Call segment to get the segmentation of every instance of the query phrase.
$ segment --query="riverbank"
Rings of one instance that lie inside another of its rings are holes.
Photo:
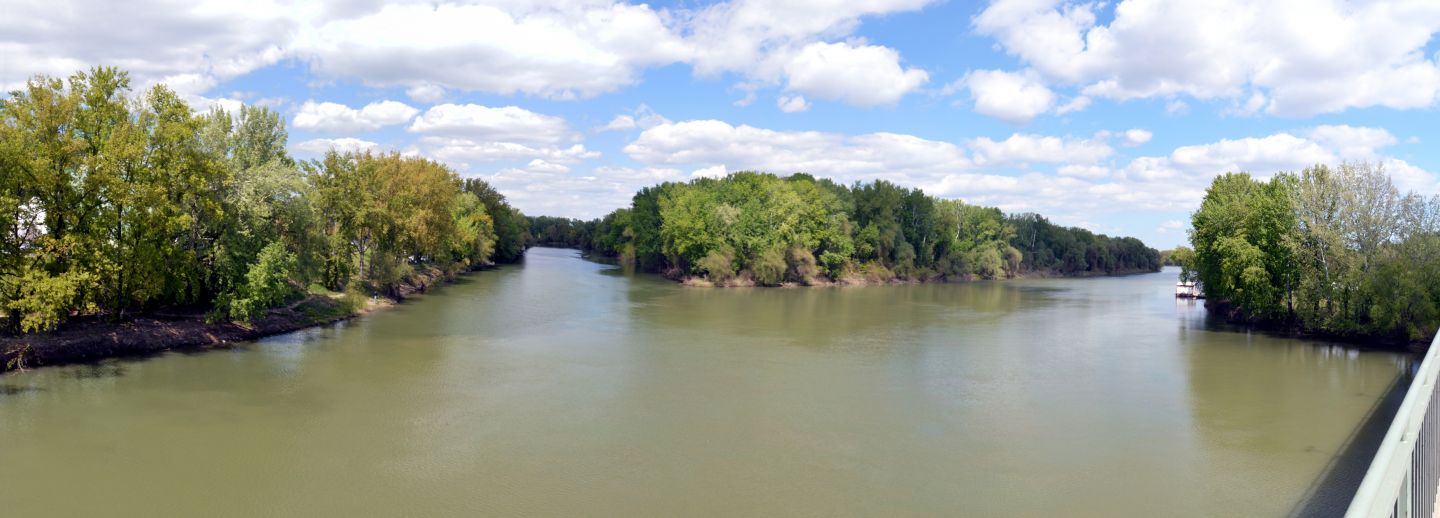
[[[394,298],[373,296],[358,302],[341,294],[313,294],[288,306],[271,309],[262,317],[248,324],[229,322],[207,322],[205,309],[193,309],[144,315],[114,323],[101,316],[89,316],[73,319],[54,331],[18,336],[0,337],[0,373],[39,367],[92,362],[110,358],[154,356],[168,351],[196,351],[227,348],[239,343],[343,321],[385,308],[464,275],[484,269],[480,268],[449,275],[438,269],[431,268],[416,273],[396,287]]]
[[[1205,299],[1204,306],[1209,313],[1227,325],[1250,331],[1255,331],[1276,337],[1337,342],[1349,344],[1359,348],[1388,351],[1403,351],[1419,354],[1426,353],[1436,332],[1432,330],[1423,338],[1417,339],[1396,335],[1371,335],[1359,333],[1346,333],[1320,329],[1309,328],[1297,320],[1258,319],[1245,317],[1237,306],[1220,299]]]
[[[690,276],[661,273],[662,276],[679,282],[690,287],[717,288],[740,287],[815,287],[850,286],[871,286],[888,285],[962,283],[993,279],[984,279],[969,275],[955,277],[940,275],[917,277],[898,276],[888,272],[880,273],[859,273],[845,276],[835,280],[819,276],[806,282],[785,282],[775,285],[760,284],[747,272],[741,272],[740,275],[718,282],[703,276]],[[1011,277],[992,280],[1002,280],[1046,278],[1082,278],[1115,277],[1159,272],[1140,270],[1109,273],[1099,272],[1088,272],[1077,275],[1067,275],[1054,271],[1027,272]]]

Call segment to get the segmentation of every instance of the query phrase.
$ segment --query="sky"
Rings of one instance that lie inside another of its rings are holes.
[[[1038,212],[1057,222],[1108,234],[1137,236],[1158,249],[1185,243],[1189,219],[1214,175],[1236,170],[1263,177],[1320,163],[1366,161],[1384,166],[1401,191],[1440,194],[1440,126],[1433,123],[1440,92],[1440,3],[1432,0],[1116,1],[739,0],[632,3],[604,0],[217,2],[210,1],[6,0],[8,14],[0,18],[0,88],[13,91],[34,75],[65,76],[100,64],[128,69],[137,91],[164,82],[199,110],[253,104],[271,107],[286,117],[292,155],[309,160],[332,148],[396,151],[442,161],[463,176],[485,178],[527,214],[595,218],[625,205],[641,186],[745,170],[811,174],[847,183],[883,179],[935,195],[1017,212]]]

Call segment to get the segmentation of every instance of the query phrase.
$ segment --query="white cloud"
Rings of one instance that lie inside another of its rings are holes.
[[[1095,165],[1070,164],[1061,166],[1057,170],[1057,175],[1089,179],[1094,179],[1103,178],[1109,175],[1110,171],[1108,167]]]
[[[1345,125],[1322,125],[1311,129],[1308,134],[1309,138],[1335,150],[1341,157],[1349,159],[1362,159],[1375,156],[1379,149],[1393,145],[1397,143],[1397,138],[1384,128],[1356,127]]]
[[[587,149],[583,144],[575,144],[565,148],[540,145],[533,146],[511,142],[479,141],[462,138],[436,137],[422,137],[418,142],[428,155],[449,162],[464,163],[532,159],[541,159],[555,163],[571,163],[600,157],[600,153]]]
[[[1123,144],[1128,147],[1134,147],[1146,143],[1152,139],[1153,133],[1147,130],[1137,128],[1125,131],[1122,135],[1124,140]]]
[[[786,96],[782,95],[777,100],[777,106],[782,112],[791,113],[803,112],[809,109],[810,105],[803,96],[798,95],[792,96]]]
[[[600,2],[587,2],[562,6],[518,5],[465,5],[446,3],[418,3],[390,4],[364,15],[316,21],[312,30],[296,42],[296,53],[308,61],[315,72],[332,77],[361,77],[369,84],[414,86],[426,84],[504,94],[522,93],[561,99],[589,97],[619,89],[636,81],[639,68],[681,61],[688,53],[686,44],[666,24],[663,15],[646,5]]]
[[[613,181],[634,182],[642,182],[646,186],[667,181],[674,181],[684,179],[680,170],[669,168],[646,167],[640,168],[602,166],[595,168],[594,172],[597,178],[605,178]]]
[[[1180,168],[1214,174],[1230,171],[1249,171],[1263,175],[1284,170],[1296,170],[1319,163],[1333,163],[1338,159],[1333,152],[1316,142],[1286,133],[1280,133],[1260,138],[1250,137],[1235,139],[1224,139],[1210,144],[1183,146],[1174,150],[1169,157],[1171,163]]]
[[[339,152],[376,150],[380,148],[380,144],[374,142],[353,138],[346,137],[333,139],[321,138],[309,140],[290,145],[291,151],[313,154],[322,154],[333,149]]]
[[[1390,176],[1395,186],[1403,192],[1413,191],[1428,196],[1440,194],[1440,177],[1432,173],[1410,164],[1403,160],[1391,158],[1385,158],[1377,161]]]
[[[628,205],[635,191],[643,187],[666,181],[682,181],[686,176],[678,169],[659,167],[630,167],[600,166],[585,172],[563,172],[549,163],[533,162],[522,167],[506,168],[482,177],[505,194],[512,204],[528,214],[542,214],[581,218],[597,218],[616,208]]]
[[[622,114],[617,116],[604,126],[598,129],[601,131],[622,131],[634,129],[638,126],[634,117],[630,115]]]
[[[928,81],[928,73],[916,68],[902,68],[898,52],[883,46],[815,42],[807,45],[785,61],[783,67],[787,89],[823,99],[836,100],[859,106],[872,106],[893,104]]]
[[[264,0],[245,3],[179,3],[139,0],[132,2],[54,2],[34,1],[6,2],[0,21],[0,92],[16,89],[36,73],[62,78],[100,64],[120,67],[131,73],[137,91],[162,81],[191,102],[204,103],[200,96],[220,82],[277,62],[284,57],[286,43],[297,27],[286,5]]]
[[[1034,135],[1016,133],[1002,141],[995,141],[987,137],[974,138],[970,144],[975,153],[975,163],[985,165],[1000,165],[1023,164],[1038,162],[1045,163],[1076,163],[1087,164],[1096,162],[1113,154],[1113,149],[1101,140]]]
[[[978,33],[995,37],[1006,52],[1016,56],[1054,84],[1080,85],[1086,95],[1123,99],[1185,95],[1201,99],[1226,98],[1245,101],[1239,107],[1295,117],[1361,107],[1380,106],[1402,109],[1433,106],[1440,95],[1440,65],[1425,52],[1431,37],[1440,27],[1440,3],[1409,0],[1346,2],[1335,0],[1293,2],[1122,0],[1113,6],[1113,20],[1100,26],[1097,13],[1102,4],[1027,0],[998,0],[972,20]]]
[[[783,54],[794,51],[814,42],[843,37],[854,32],[863,17],[918,10],[934,0],[796,0],[781,2],[769,0],[734,0],[713,4],[698,11],[684,22],[694,51],[691,60],[699,73],[708,76],[726,72],[740,72],[768,80],[778,79],[778,73],[770,53]]]
[[[300,108],[293,120],[294,127],[313,131],[349,133],[371,131],[387,126],[401,124],[407,122],[419,113],[418,109],[396,101],[386,100],[369,104],[358,110],[339,103],[306,101]]]
[[[720,178],[725,176],[729,173],[724,165],[715,165],[698,169],[692,172],[690,176],[693,178]]]
[[[802,1],[728,0],[700,8],[662,8],[616,0],[535,1],[509,0],[478,5],[457,0],[364,2],[325,1],[296,3],[261,0],[241,4],[208,1],[186,4],[148,0],[123,3],[78,0],[69,2],[24,2],[9,6],[0,23],[0,88],[15,89],[34,73],[63,77],[102,62],[132,71],[140,88],[164,81],[192,102],[220,83],[290,58],[303,64],[321,80],[358,80],[366,85],[403,87],[411,100],[423,103],[441,102],[448,90],[530,95],[553,99],[580,99],[613,92],[639,81],[645,69],[686,62],[696,74],[710,78],[730,71],[766,87],[785,87],[813,98],[828,98],[865,105],[889,104],[924,82],[925,71],[902,67],[896,50],[851,39],[862,18],[919,9],[932,0]]]
[[[595,128],[595,132],[618,131],[626,131],[634,129],[645,129],[670,122],[669,120],[656,112],[644,103],[630,113],[619,114],[603,127]]]
[[[192,110],[197,113],[205,113],[217,108],[221,109],[232,114],[238,113],[241,107],[245,105],[244,101],[232,98],[210,98],[202,96],[194,96],[186,101]]]
[[[734,126],[718,120],[696,120],[660,125],[645,131],[623,150],[632,158],[645,164],[672,165],[724,166],[728,170],[763,170],[777,173],[810,172],[847,181],[881,178],[902,179],[965,168],[971,165],[963,149],[955,144],[892,133],[874,133],[850,136],[841,134],[810,131],[779,131],[744,125]]]
[[[1064,115],[1070,113],[1082,111],[1091,104],[1091,98],[1082,95],[1073,98],[1064,104],[1057,107],[1055,111],[1057,115]]]
[[[829,99],[862,106],[889,105],[917,89],[928,80],[928,73],[918,68],[904,68],[897,50],[848,37],[856,31],[862,18],[917,10],[934,0],[797,0],[782,2],[767,0],[732,0],[718,3],[680,16],[691,52],[687,60],[701,77],[715,77],[727,72],[737,73],[745,78],[740,86],[748,93],[736,106],[748,105],[754,98],[748,94],[758,87],[780,86],[813,99]]]
[[[427,83],[421,83],[407,88],[406,95],[417,102],[426,103],[437,103],[445,99],[446,93],[444,87],[438,85]]]
[[[565,165],[548,162],[542,159],[537,158],[532,160],[526,165],[526,170],[534,172],[553,173],[565,173],[570,171],[569,167]]]
[[[1161,223],[1155,230],[1156,233],[1161,234],[1165,234],[1186,228],[1187,223],[1181,220],[1174,219],[1170,220],[1167,220]]]
[[[531,143],[556,143],[573,139],[576,135],[566,120],[559,117],[541,114],[514,106],[490,107],[474,104],[442,104],[433,106],[415,120],[407,130],[411,132],[433,135],[461,137],[473,139]]]
[[[969,73],[958,82],[970,91],[976,112],[1015,124],[1023,124],[1050,110],[1057,97],[1051,90],[1041,83],[1033,72],[1028,71],[1017,73],[998,70],[977,70]],[[1088,98],[1081,97],[1066,105],[1066,112],[1082,109],[1088,102]],[[1072,107],[1079,100],[1080,105]]]

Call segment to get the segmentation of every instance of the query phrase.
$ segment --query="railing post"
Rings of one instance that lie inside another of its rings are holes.
[[[1397,497],[1396,518],[1412,518],[1413,514],[1412,503],[1412,491],[1413,473],[1408,468],[1400,489],[1400,493]]]

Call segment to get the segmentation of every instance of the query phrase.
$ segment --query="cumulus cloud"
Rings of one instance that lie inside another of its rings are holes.
[[[1334,153],[1317,142],[1286,133],[1280,133],[1262,137],[1250,137],[1235,139],[1224,139],[1210,144],[1183,146],[1175,149],[1168,159],[1172,165],[1188,170],[1216,173],[1230,171],[1251,171],[1263,174],[1283,170],[1297,170],[1313,164],[1334,162],[1338,158]]]
[[[983,165],[1004,165],[1036,163],[1093,163],[1112,155],[1113,149],[1102,140],[1022,134],[1017,133],[1000,142],[984,137],[972,140],[970,144],[974,150],[976,163]]]
[[[1154,231],[1159,234],[1164,234],[1176,231],[1183,230],[1187,225],[1184,221],[1176,219],[1168,220],[1161,223]]]
[[[339,103],[306,101],[300,108],[293,120],[294,126],[301,129],[324,132],[355,132],[372,131],[385,126],[401,124],[407,122],[420,112],[417,108],[395,101],[386,100],[369,104],[358,110]]]
[[[429,155],[448,162],[481,162],[532,159],[542,159],[555,163],[571,163],[601,157],[599,152],[590,150],[580,143],[568,147],[534,146],[511,142],[479,141],[462,138],[436,137],[421,137],[417,143]]]
[[[0,15],[0,91],[17,89],[35,73],[61,78],[98,64],[117,66],[130,72],[138,89],[163,82],[192,102],[203,102],[201,95],[220,82],[280,61],[285,56],[286,44],[299,25],[291,16],[288,6],[263,0],[255,2],[241,3],[101,2],[6,2],[4,17]]]
[[[1110,23],[1100,25],[1098,11],[1104,4],[1061,1],[997,0],[972,20],[977,33],[994,37],[1006,52],[1017,57],[1052,83],[1080,86],[1086,95],[1122,99],[1184,95],[1202,99],[1233,98],[1241,111],[1264,111],[1293,117],[1375,106],[1403,109],[1433,106],[1440,95],[1440,64],[1425,52],[1432,35],[1440,28],[1440,3],[1406,0],[1359,2],[1328,0],[1303,3],[1227,0],[1196,2],[1173,0],[1122,0],[1114,5]]]
[[[426,103],[437,103],[445,99],[446,93],[444,87],[438,85],[427,83],[421,83],[412,86],[406,89],[406,95],[417,102]]]
[[[688,17],[684,24],[693,46],[692,62],[702,75],[712,75],[724,72],[750,72],[759,75],[774,74],[774,69],[757,70],[757,63],[770,67],[771,54],[778,51],[782,54],[818,41],[846,36],[854,32],[863,17],[883,15],[918,10],[934,0],[869,0],[861,2],[846,0],[797,0],[782,2],[763,0],[733,0],[713,4]]]
[[[724,165],[717,165],[715,166],[706,167],[695,170],[691,174],[691,178],[721,178],[727,175],[728,171]]]
[[[924,70],[901,67],[898,52],[883,46],[814,42],[803,47],[784,63],[783,69],[786,80],[786,89],[810,95],[817,98],[840,101],[859,106],[872,106],[893,104],[928,81],[928,75]]]
[[[1091,104],[1091,98],[1082,95],[1073,98],[1061,105],[1057,106],[1055,112],[1060,115],[1082,111]]]
[[[500,140],[533,143],[555,143],[573,139],[576,135],[566,120],[560,117],[542,114],[514,106],[492,107],[474,104],[441,104],[430,108],[410,125],[407,131],[423,134],[462,137],[480,140]]]
[[[705,167],[723,166],[730,170],[764,170],[784,174],[795,172],[811,172],[848,181],[879,178],[901,179],[917,178],[923,174],[969,167],[970,162],[962,148],[955,144],[895,133],[875,133],[856,135],[809,131],[779,131],[744,125],[735,126],[719,120],[696,120],[661,125],[645,131],[623,149],[630,157],[643,163],[661,165],[697,165]]]
[[[834,100],[862,106],[889,105],[928,82],[928,73],[920,68],[902,66],[900,54],[892,48],[869,44],[860,39],[848,38],[858,28],[861,18],[917,10],[929,4],[934,0],[872,0],[861,2],[842,0],[801,0],[782,2],[763,0],[733,0],[714,4],[681,17],[691,51],[688,61],[701,77],[713,77],[730,71],[746,77],[744,85],[748,91],[763,86],[782,86],[787,90],[816,99]],[[740,106],[754,99],[747,95]]]
[[[333,139],[327,138],[321,138],[304,141],[290,145],[290,149],[295,152],[318,155],[332,150],[342,152],[376,150],[380,148],[380,144],[374,142],[353,138],[346,137]]]
[[[1096,165],[1069,164],[1061,166],[1057,170],[1057,175],[1089,179],[1094,179],[1103,178],[1109,175],[1110,171],[1108,167]]]
[[[1122,134],[1123,140],[1123,144],[1128,147],[1134,147],[1146,143],[1152,139],[1153,133],[1147,130],[1135,128],[1126,131]]]
[[[307,36],[296,42],[296,54],[307,60],[314,71],[324,76],[362,78],[370,84],[411,86],[427,84],[504,94],[522,93],[561,99],[592,97],[634,83],[641,68],[681,61],[687,54],[687,46],[665,23],[662,14],[646,5],[592,2],[544,7],[538,4],[508,6],[416,3],[394,3],[360,16],[316,21]]]
[[[623,131],[637,128],[637,122],[633,116],[626,114],[618,115],[604,126],[598,129],[601,131]]]
[[[669,123],[670,121],[646,105],[642,104],[630,113],[624,113],[617,115],[604,126],[594,129],[598,132],[615,131],[626,131],[636,129],[647,129],[662,124]]]
[[[976,112],[1015,124],[1023,124],[1050,110],[1056,100],[1056,95],[1040,81],[1034,73],[1029,71],[1017,73],[998,70],[977,70],[969,73],[958,82],[969,90]],[[1082,109],[1083,106],[1073,107],[1067,104],[1066,112]],[[1082,103],[1088,104],[1088,99]]]
[[[1384,128],[1360,127],[1354,127],[1346,125],[1322,125],[1311,129],[1308,133],[1309,138],[1335,150],[1342,157],[1350,159],[1362,159],[1376,156],[1379,149],[1393,145],[1397,143],[1397,138]]]
[[[849,39],[862,18],[918,9],[931,0],[806,1],[730,0],[699,8],[661,8],[615,0],[552,2],[516,0],[478,5],[459,1],[340,2],[332,0],[299,4],[262,0],[242,4],[205,2],[181,5],[155,0],[118,3],[81,0],[74,2],[23,2],[10,7],[0,22],[0,88],[14,89],[33,73],[63,76],[98,63],[117,65],[134,72],[141,86],[163,81],[193,101],[221,82],[291,58],[324,80],[358,80],[368,85],[404,87],[408,97],[423,104],[442,101],[447,89],[560,99],[580,99],[613,92],[637,82],[645,69],[684,62],[705,78],[730,71],[769,87],[787,86],[797,93],[866,105],[889,104],[925,81],[925,71],[901,65],[896,50]]]
[[[792,96],[786,96],[782,95],[777,100],[777,106],[782,112],[791,113],[803,112],[809,109],[810,105],[803,96],[798,95]]]

